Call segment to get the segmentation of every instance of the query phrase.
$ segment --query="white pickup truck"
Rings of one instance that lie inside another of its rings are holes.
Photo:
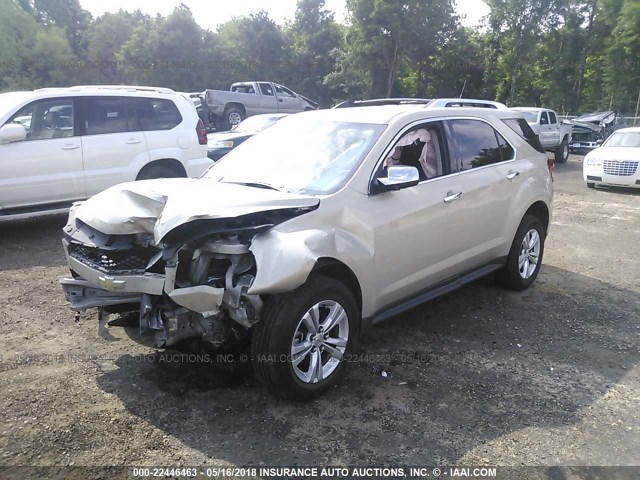
[[[569,154],[569,145],[572,133],[572,124],[559,121],[557,114],[552,110],[541,108],[523,107],[511,108],[523,114],[526,120],[534,132],[537,134],[542,145],[546,150],[555,152],[555,163],[564,163],[568,160]]]
[[[234,127],[247,117],[258,114],[283,113],[294,113],[317,109],[319,105],[305,97],[294,92],[286,87],[273,82],[259,81],[252,81],[248,82],[240,82],[232,84],[229,91],[207,89],[204,93],[205,102],[209,111],[208,115],[211,123],[217,124],[227,129]]]

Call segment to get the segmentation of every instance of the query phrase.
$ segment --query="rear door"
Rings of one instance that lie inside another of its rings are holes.
[[[62,203],[69,203],[86,197],[82,158],[82,142],[77,130],[77,110],[74,98],[62,98],[37,100],[23,107],[10,118],[7,123],[22,123],[28,131],[26,140],[0,145],[0,209],[52,205]]]
[[[522,179],[521,172],[515,157],[515,150],[499,132],[489,123],[481,119],[461,118],[447,121],[447,131],[453,151],[451,169],[452,173],[457,174],[464,192],[464,210],[460,215],[460,221],[464,223],[464,236],[468,241],[459,253],[460,266],[463,271],[473,269],[493,260],[502,254],[505,245],[511,242],[509,225],[510,209]]]
[[[274,84],[277,93],[279,108],[279,112],[286,113],[295,113],[303,111],[302,100],[294,94],[295,93],[283,86],[276,84]]]
[[[149,157],[146,139],[135,118],[133,107],[133,99],[119,96],[80,97],[82,114],[83,152],[87,191],[89,197],[115,184],[135,180],[136,176],[142,165],[148,163]]]

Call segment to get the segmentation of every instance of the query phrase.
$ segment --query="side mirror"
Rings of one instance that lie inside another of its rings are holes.
[[[387,170],[387,177],[380,178],[376,179],[380,186],[379,191],[393,191],[418,185],[419,181],[419,173],[417,167],[407,166],[390,166]]]
[[[9,143],[21,141],[25,140],[27,135],[27,130],[23,125],[15,123],[3,125],[0,129],[0,143]]]

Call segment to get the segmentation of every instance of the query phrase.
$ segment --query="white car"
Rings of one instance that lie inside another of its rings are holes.
[[[118,183],[153,178],[199,176],[213,163],[207,158],[206,131],[190,99],[169,89],[121,86],[80,86],[0,94],[0,221],[64,212],[73,202],[85,199]]]
[[[583,178],[589,188],[593,188],[597,185],[627,187],[640,187],[640,127],[619,129],[609,137],[600,148],[594,150],[586,155],[583,164]]]

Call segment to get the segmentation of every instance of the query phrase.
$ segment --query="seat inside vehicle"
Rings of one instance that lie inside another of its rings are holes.
[[[392,165],[407,166],[412,166],[418,169],[420,181],[438,177],[442,175],[442,167],[440,143],[436,129],[419,128],[415,130],[410,131],[403,135],[393,149],[391,154],[385,159],[384,163],[385,169]]]

